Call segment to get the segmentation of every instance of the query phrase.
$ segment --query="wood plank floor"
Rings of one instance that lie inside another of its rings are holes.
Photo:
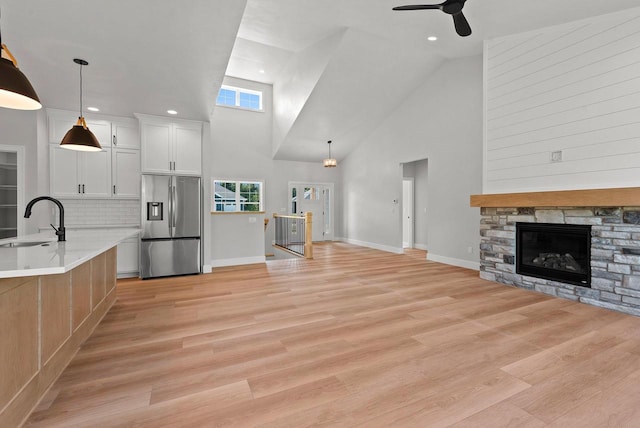
[[[342,243],[314,245],[315,260],[291,259],[250,266],[218,269],[212,274],[165,279],[119,281],[117,302],[28,420],[28,427],[355,427],[640,427],[640,318],[480,280],[476,272],[427,261],[418,253],[396,255]]]

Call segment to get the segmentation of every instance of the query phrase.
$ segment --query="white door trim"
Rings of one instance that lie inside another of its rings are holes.
[[[402,201],[403,231],[403,248],[414,248],[414,221],[415,223],[414,214],[414,177],[407,177],[403,179],[403,197]]]

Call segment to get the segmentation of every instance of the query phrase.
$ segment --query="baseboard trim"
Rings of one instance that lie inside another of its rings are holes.
[[[226,259],[212,260],[211,263],[212,268],[221,267],[233,266],[253,264],[266,263],[266,256],[257,256],[254,257]]]
[[[438,254],[433,254],[429,252],[427,255],[427,260],[450,265],[461,267],[478,271],[480,270],[480,266],[479,262],[474,262],[466,260],[437,255]]]
[[[368,242],[362,241],[346,238],[340,238],[341,241],[351,244],[370,248],[379,250],[389,252],[396,254],[403,254],[405,249],[389,246]]]
[[[425,251],[428,251],[427,245],[421,244],[414,244],[414,248],[417,249]]]
[[[203,265],[202,269],[202,273],[206,274],[207,273],[211,273],[212,271],[212,265]]]

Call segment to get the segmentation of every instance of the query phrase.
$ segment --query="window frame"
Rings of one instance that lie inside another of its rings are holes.
[[[264,192],[265,184],[264,180],[248,179],[230,179],[212,178],[212,187],[211,210],[212,213],[249,213],[247,214],[256,213],[264,213]],[[241,203],[241,191],[237,190],[234,192],[235,196],[234,204],[236,209],[232,211],[218,210],[218,204],[216,200],[216,183],[235,183],[236,189],[240,189],[242,184],[247,184],[258,185],[259,189],[258,196],[259,194],[259,201],[257,202],[258,210],[254,211],[240,210],[241,206],[246,204],[255,205],[255,202],[251,202]]]
[[[263,98],[263,92],[258,90],[254,90],[250,89],[237,87],[223,84],[221,86],[217,96],[216,97],[216,105],[221,107],[234,108],[250,111],[259,112],[264,112]],[[257,109],[255,108],[241,106],[241,94],[255,95],[258,96],[258,101],[259,105]],[[231,91],[235,93],[235,105],[223,104],[218,103],[218,98],[219,100],[221,90],[226,90]]]

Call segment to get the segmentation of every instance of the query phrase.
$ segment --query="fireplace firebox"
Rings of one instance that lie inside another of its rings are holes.
[[[517,222],[516,227],[516,272],[519,274],[566,283],[587,287],[590,287],[591,277],[590,258],[591,248],[591,226],[587,225],[554,224],[540,223],[525,223]]]

